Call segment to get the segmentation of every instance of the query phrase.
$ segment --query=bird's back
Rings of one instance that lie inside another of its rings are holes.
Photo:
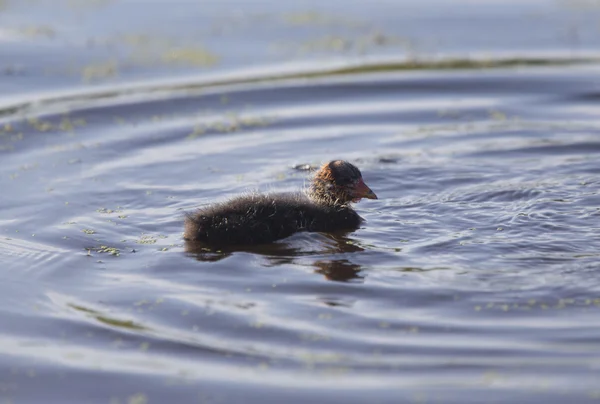
[[[186,216],[184,238],[188,240],[194,240],[217,246],[267,243],[287,237],[298,231],[307,231],[328,232],[342,230],[353,230],[359,227],[362,219],[351,207],[316,203],[301,193],[286,193],[284,194],[253,194],[239,197],[201,209],[197,212]]]

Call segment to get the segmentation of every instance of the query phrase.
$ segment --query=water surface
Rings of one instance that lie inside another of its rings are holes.
[[[600,400],[600,241],[599,120],[598,10],[589,3],[543,2],[470,4],[452,7],[434,1],[423,5],[382,1],[371,8],[360,2],[234,4],[128,1],[2,2],[0,44],[3,50],[0,128],[0,303],[0,398],[12,403],[211,403],[302,402],[529,403],[596,402]],[[183,212],[251,190],[293,190],[305,187],[308,175],[304,167],[339,158],[354,162],[380,199],[359,202],[356,207],[367,223],[358,231],[345,234],[298,234],[269,246],[212,253],[193,251],[182,241]]]

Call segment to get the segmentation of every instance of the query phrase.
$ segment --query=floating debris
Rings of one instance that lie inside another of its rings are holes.
[[[120,251],[118,248],[106,246],[103,245],[103,246],[98,247],[95,251],[99,253],[106,253],[110,254],[114,256],[120,256]]]
[[[157,242],[157,238],[150,235],[143,235],[140,239],[136,241],[136,243],[141,244],[154,244]]]

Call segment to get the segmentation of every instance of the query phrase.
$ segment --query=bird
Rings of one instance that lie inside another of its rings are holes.
[[[362,198],[378,199],[376,195],[364,182],[361,171],[354,165],[344,160],[332,160],[322,165],[314,175],[310,185],[306,190],[286,193],[252,193],[239,196],[201,208],[194,212],[185,214],[183,238],[189,242],[198,242],[208,246],[219,247],[246,245],[267,244],[288,237],[297,232],[331,232],[356,230],[364,221],[349,204],[359,202]]]

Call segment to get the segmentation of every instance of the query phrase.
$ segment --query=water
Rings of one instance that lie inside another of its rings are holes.
[[[600,87],[598,57],[600,11],[593,2],[441,3],[378,2],[373,7],[362,2],[238,3],[128,1],[0,1],[1,84],[0,111],[0,304],[0,399],[8,403],[231,403],[276,402],[552,403],[600,401],[600,247],[599,114]],[[183,212],[251,190],[294,190],[307,185],[305,167],[338,157],[354,162],[380,199],[359,202],[356,207],[367,223],[350,234],[298,234],[269,246],[212,253],[194,251],[182,241]]]

